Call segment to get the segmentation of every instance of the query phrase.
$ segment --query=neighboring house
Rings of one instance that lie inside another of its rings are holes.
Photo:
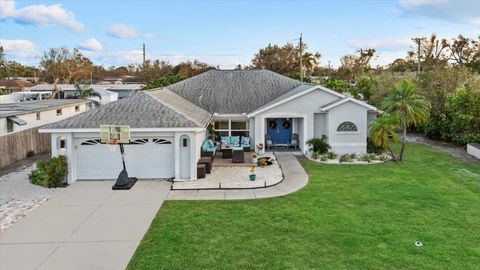
[[[28,101],[13,103],[0,104],[0,168],[13,162],[27,157],[28,152],[39,153],[50,150],[50,137],[38,133],[38,127],[47,124],[62,120],[85,111],[87,101],[70,99],[68,100],[46,100]]]
[[[21,80],[0,80],[0,91],[4,94],[8,94],[22,91],[26,88],[33,86],[32,82]]]
[[[267,70],[212,70],[169,86],[165,88],[141,92],[119,101],[69,119],[43,127],[40,132],[52,133],[52,146],[60,138],[65,139],[65,149],[52,148],[52,156],[58,155],[58,151],[65,151],[69,162],[69,183],[79,179],[115,179],[121,169],[120,153],[115,147],[110,151],[106,145],[100,144],[100,125],[105,124],[127,125],[131,126],[131,144],[125,146],[127,168],[130,174],[139,178],[174,178],[178,180],[196,179],[196,163],[201,154],[201,146],[207,135],[207,126],[212,123],[216,134],[223,136],[243,136],[252,138],[252,147],[261,143],[265,144],[267,136],[278,145],[288,146],[294,135],[298,136],[300,152],[306,153],[310,151],[306,143],[309,139],[326,135],[333,151],[341,154],[354,152],[360,154],[366,152],[369,123],[379,114],[379,110],[369,104],[344,95],[318,85],[306,84]]]
[[[119,100],[119,94],[115,92],[108,90],[110,86],[106,85],[82,85],[81,87],[87,88],[91,88],[102,96],[101,100],[97,97],[91,97],[88,99],[100,102],[102,105]],[[57,96],[58,99],[64,99],[75,98],[78,91],[73,84],[57,84],[57,88],[62,91]],[[27,88],[26,91],[35,92],[47,92],[52,94],[55,88],[55,84],[41,84],[31,87]]]
[[[101,103],[107,103],[121,99],[131,94],[138,92],[144,88],[144,84],[92,84],[83,86],[91,88],[97,92],[103,91],[107,101]],[[57,87],[63,91],[64,91],[63,95],[60,95],[61,98],[70,97],[75,95],[76,89],[74,84],[57,84]],[[52,84],[41,84],[25,89],[28,91],[48,91],[52,92],[55,86]],[[112,92],[116,94],[112,94]]]
[[[45,99],[49,99],[51,96],[51,92],[43,92],[37,91],[39,92],[16,92],[6,95],[0,95],[0,103],[11,103],[27,101],[40,100]]]

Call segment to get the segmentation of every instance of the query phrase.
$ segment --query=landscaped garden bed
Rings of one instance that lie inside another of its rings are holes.
[[[306,155],[309,160],[326,164],[375,164],[382,163],[391,159],[389,155],[385,154],[371,153],[367,153],[362,155],[358,155],[354,153],[348,154],[339,155],[332,152],[329,152],[322,154],[314,152]]]

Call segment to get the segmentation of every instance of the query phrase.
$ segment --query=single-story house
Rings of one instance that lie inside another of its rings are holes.
[[[131,132],[131,144],[125,146],[127,168],[130,174],[139,178],[173,178],[177,180],[196,180],[196,163],[201,154],[201,146],[211,129],[219,136],[241,136],[251,138],[251,147],[272,140],[278,145],[289,145],[294,135],[298,138],[298,149],[304,153],[311,151],[306,143],[309,139],[326,135],[333,152],[340,153],[365,153],[367,148],[368,125],[380,112],[377,108],[361,101],[318,85],[304,83],[267,70],[211,70],[201,74],[166,87],[140,92],[92,111],[43,127],[40,132],[52,133],[52,155],[57,155],[59,150],[54,148],[59,137],[65,139],[66,154],[69,161],[69,183],[79,179],[115,179],[121,168],[120,154],[117,148],[100,144],[100,124],[129,125]]]
[[[91,84],[89,85],[82,85],[82,87],[89,88],[100,94],[101,98],[93,97],[89,99],[100,102],[103,105],[118,100],[143,89],[144,85],[142,84]],[[75,97],[77,90],[74,84],[57,84],[57,88],[61,90],[58,96],[59,99],[71,98]],[[55,88],[55,84],[41,84],[26,88],[26,91],[35,92],[48,92],[51,94]]]
[[[33,83],[30,82],[25,80],[12,80],[9,79],[5,80],[0,80],[0,92],[3,92],[3,94],[8,94],[21,91],[26,88],[29,87],[33,86]]]
[[[33,153],[41,153],[50,150],[50,136],[46,136],[38,133],[38,127],[47,124],[62,120],[72,116],[80,114],[86,110],[88,101],[71,99],[65,100],[53,100],[44,100],[28,101],[12,103],[4,103],[0,104],[0,168],[18,160],[25,158]]]

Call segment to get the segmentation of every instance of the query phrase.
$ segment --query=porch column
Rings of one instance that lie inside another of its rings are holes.
[[[261,143],[264,145],[265,145],[265,128],[264,126],[265,118],[258,116],[256,116],[255,119],[255,145],[257,145]]]
[[[175,180],[180,179],[180,151],[179,147],[180,143],[180,134],[177,132],[175,132],[174,139],[174,147],[175,169]]]
[[[66,133],[65,135],[64,133],[65,142],[66,154],[68,165],[68,177],[67,179],[69,185],[75,181],[76,181],[76,164],[75,155],[74,150],[75,152],[74,138],[73,133]]]

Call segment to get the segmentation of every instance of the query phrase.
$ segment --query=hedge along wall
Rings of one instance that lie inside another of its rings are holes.
[[[46,133],[39,133],[37,128],[34,128],[6,135],[0,137],[0,169],[16,161],[21,160],[26,158],[28,152],[33,151],[34,154],[43,153],[49,151],[51,147],[51,143],[50,134]]]

